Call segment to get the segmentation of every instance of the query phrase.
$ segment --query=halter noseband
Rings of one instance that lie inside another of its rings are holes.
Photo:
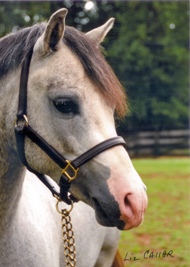
[[[21,161],[28,170],[33,173],[47,186],[54,196],[56,196],[68,204],[71,203],[70,199],[75,200],[75,198],[71,194],[68,198],[68,192],[70,187],[71,181],[76,178],[79,170],[79,167],[89,161],[97,155],[106,150],[115,146],[121,145],[125,147],[126,144],[123,138],[118,136],[108,139],[98,144],[71,161],[68,160],[63,156],[43,139],[29,124],[27,116],[27,88],[30,63],[32,57],[33,51],[33,46],[26,55],[22,64],[21,74],[20,79],[20,87],[18,105],[17,119],[16,120],[15,131],[17,147],[19,156]],[[43,150],[62,170],[62,174],[60,178],[59,184],[61,189],[53,183],[50,178],[43,174],[33,169],[28,163],[25,156],[25,150],[24,146],[25,142],[25,135],[29,138]]]

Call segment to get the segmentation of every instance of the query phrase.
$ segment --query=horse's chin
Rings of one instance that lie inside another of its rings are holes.
[[[116,221],[114,222],[109,220],[109,218],[100,216],[96,213],[95,212],[96,216],[96,219],[99,224],[106,227],[116,227],[120,230],[123,230],[125,226],[125,225],[124,221],[118,220],[116,223]]]
[[[93,200],[93,204],[92,205],[95,211],[95,214],[97,222],[101,225],[107,227],[116,227],[120,230],[123,230],[125,226],[125,222],[121,220],[120,221],[118,216],[117,218],[115,217],[109,215],[111,214],[107,214],[107,212],[101,207],[97,201]]]

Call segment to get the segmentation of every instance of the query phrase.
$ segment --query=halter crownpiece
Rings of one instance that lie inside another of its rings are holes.
[[[77,201],[72,195],[69,196],[68,194],[71,182],[77,177],[80,167],[86,163],[99,154],[106,150],[115,146],[121,145],[125,147],[126,143],[122,137],[118,136],[108,139],[102,142],[91,148],[73,160],[71,161],[68,160],[44,140],[30,125],[27,115],[27,89],[29,72],[30,64],[33,52],[33,46],[26,55],[22,64],[21,74],[20,79],[20,84],[17,117],[15,127],[15,133],[18,153],[21,161],[28,170],[33,173],[47,186],[54,196],[60,197],[59,198],[68,204],[71,204],[71,200]],[[62,174],[60,178],[59,185],[60,187],[56,186],[45,174],[40,173],[32,168],[28,163],[25,154],[25,150],[24,146],[25,142],[25,135],[29,138],[43,150],[62,170]]]

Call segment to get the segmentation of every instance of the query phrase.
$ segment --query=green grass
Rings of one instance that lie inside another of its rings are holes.
[[[139,227],[126,232],[122,232],[120,243],[119,246],[123,259],[128,251],[128,258],[136,256],[136,257],[141,259],[137,261],[125,261],[125,266],[140,267],[190,267],[190,162],[189,158],[160,158],[156,159],[139,159],[133,160],[133,164],[148,188],[149,205],[145,215],[144,223]],[[144,259],[143,255],[146,250],[157,252],[173,250],[173,257],[169,257],[148,259]]]

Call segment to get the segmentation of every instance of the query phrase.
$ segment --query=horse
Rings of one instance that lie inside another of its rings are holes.
[[[67,9],[63,8],[51,15],[49,21],[22,29],[15,33],[11,33],[0,39],[0,157],[0,266],[11,267],[27,266],[32,267],[62,267],[66,266],[63,252],[60,215],[55,209],[57,198],[65,200],[64,207],[69,208],[71,203],[77,200],[71,213],[71,218],[75,234],[77,267],[99,267],[120,266],[117,262],[116,255],[120,230],[128,230],[138,226],[142,223],[147,204],[146,187],[135,170],[126,149],[124,140],[116,135],[115,114],[121,117],[125,115],[127,107],[125,94],[123,88],[102,54],[100,44],[113,26],[114,18],[109,19],[105,24],[86,33],[82,33],[74,28],[65,25]],[[58,194],[55,189],[58,184]],[[51,190],[56,198],[52,197]]]

